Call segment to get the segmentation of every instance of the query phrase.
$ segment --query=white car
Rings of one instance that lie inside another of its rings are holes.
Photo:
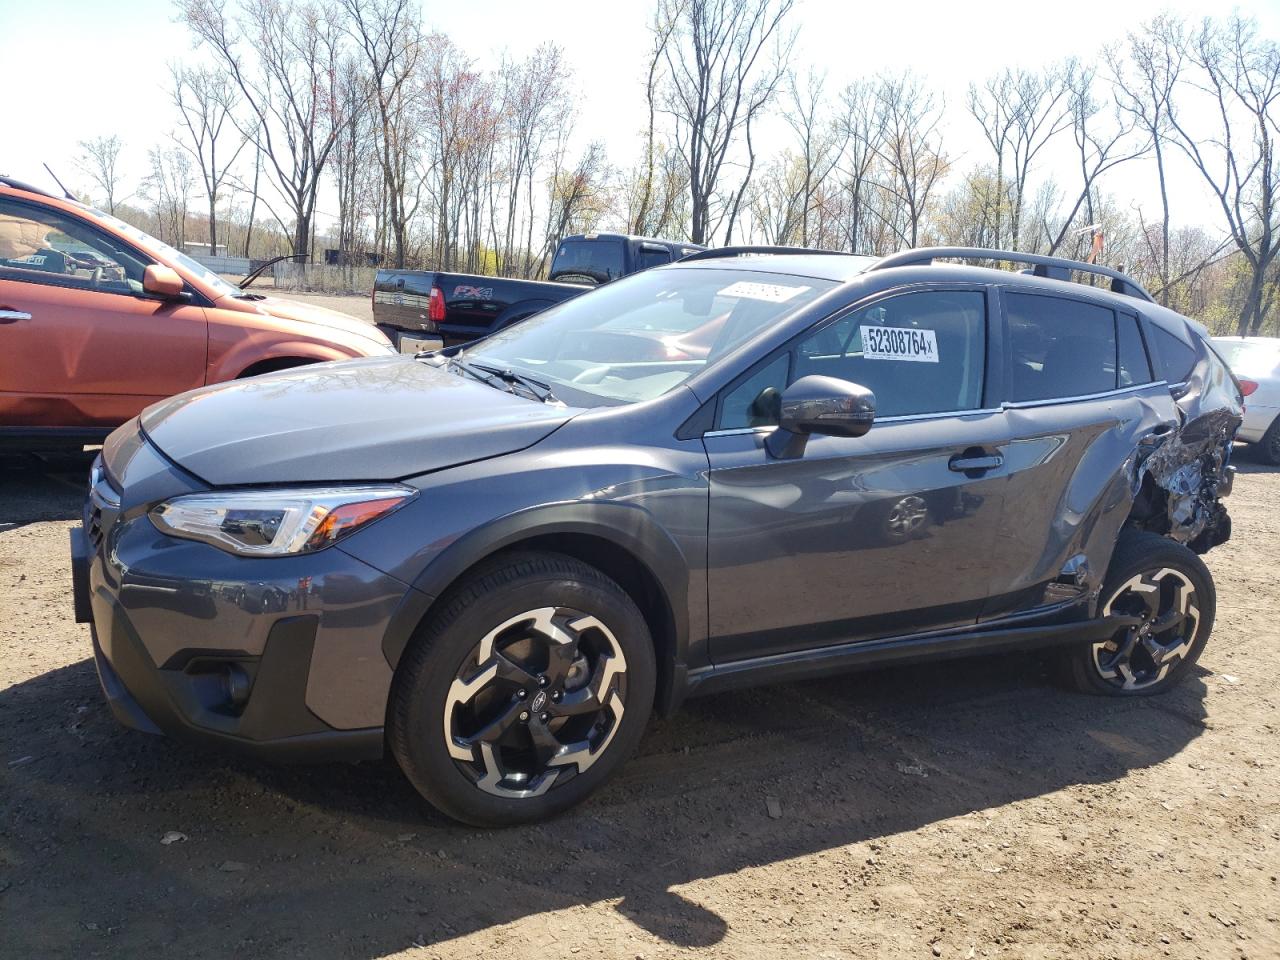
[[[1252,444],[1265,461],[1272,464],[1280,464],[1280,338],[1227,336],[1212,338],[1214,346],[1240,381],[1246,395],[1244,419],[1236,438]]]

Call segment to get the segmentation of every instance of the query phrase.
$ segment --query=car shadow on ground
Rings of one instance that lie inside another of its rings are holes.
[[[549,940],[539,948],[585,941],[571,914],[578,905],[615,900],[618,928],[591,936],[617,936],[621,953],[632,921],[666,943],[683,947],[714,946],[729,933],[726,920],[679,889],[690,882],[829,850],[831,867],[857,882],[870,868],[866,850],[842,848],[976,813],[975,830],[1009,804],[1065,789],[1088,789],[1174,757],[1205,728],[1203,672],[1164,697],[1123,701],[1073,694],[1053,684],[1043,658],[1008,656],[895,669],[693,700],[674,718],[654,721],[638,755],[591,802],[549,823],[494,832],[456,826],[425,807],[391,762],[303,767],[268,766],[120,729],[103,706],[90,661],[58,669],[0,692],[0,899],[14,956],[136,956],[149,946],[191,957],[216,955],[379,957],[414,944],[431,945],[537,914]],[[977,858],[947,867],[985,877]]]
[[[99,450],[95,447],[87,451],[65,451],[31,452],[0,449],[0,531],[39,522],[77,519],[80,515],[88,487],[88,471]]]

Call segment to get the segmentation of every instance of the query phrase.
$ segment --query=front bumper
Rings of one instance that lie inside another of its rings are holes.
[[[392,671],[381,649],[389,624],[403,604],[416,602],[412,589],[336,548],[290,558],[241,558],[201,543],[168,538],[151,523],[144,504],[130,504],[126,477],[123,494],[99,476],[90,492],[82,527],[72,531],[72,570],[77,619],[92,621],[94,654],[103,691],[115,716],[125,725],[147,732],[224,745],[250,754],[279,759],[321,760],[378,758],[384,752],[383,724]]]

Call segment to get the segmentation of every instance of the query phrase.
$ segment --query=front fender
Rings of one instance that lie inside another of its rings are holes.
[[[234,379],[255,363],[277,359],[298,359],[316,362],[325,362],[352,359],[360,354],[303,340],[271,340],[265,343],[251,340],[236,345],[216,360],[206,372],[206,383],[216,383]]]
[[[501,517],[467,533],[435,557],[412,584],[418,596],[409,598],[410,609],[405,611],[405,622],[388,631],[382,648],[389,664],[394,668],[410,638],[413,628],[434,602],[469,569],[495,552],[533,539],[557,535],[588,535],[604,540],[627,552],[648,571],[663,593],[674,634],[677,661],[683,664],[689,636],[689,562],[678,544],[644,508],[629,503],[605,502],[571,502],[536,506]]]

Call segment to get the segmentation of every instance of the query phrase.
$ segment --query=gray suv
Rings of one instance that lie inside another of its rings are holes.
[[[155,405],[111,435],[93,469],[83,525],[71,537],[77,618],[90,622],[101,684],[118,719],[140,730],[234,745],[264,756],[361,759],[391,753],[417,789],[442,812],[470,824],[497,825],[546,817],[583,800],[635,749],[653,709],[669,714],[689,695],[931,657],[1054,646],[1065,677],[1084,691],[1120,697],[1159,693],[1185,677],[1214,623],[1215,585],[1198,555],[1229,537],[1227,456],[1243,410],[1239,387],[1197,324],[1155,304],[1134,280],[1105,268],[1051,258],[963,248],[918,249],[883,259],[734,247],[705,253],[606,285],[461,349],[316,366],[196,390]],[[938,260],[1023,263],[1023,273]]]

